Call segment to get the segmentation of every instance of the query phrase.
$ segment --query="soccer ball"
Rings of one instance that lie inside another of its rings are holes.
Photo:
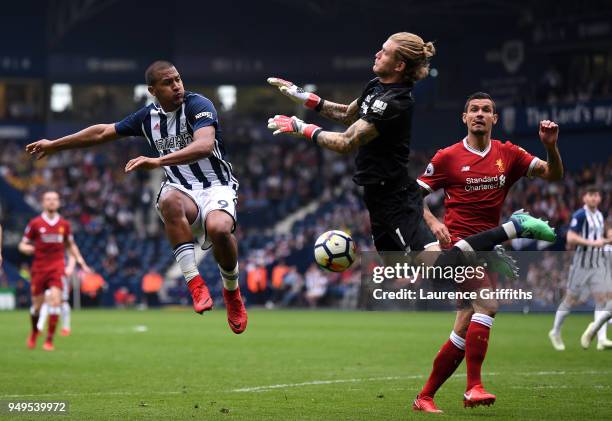
[[[355,259],[355,253],[356,249],[355,244],[351,237],[345,232],[338,230],[334,230],[326,232],[318,237],[315,243],[314,252],[315,259],[318,265],[323,269],[335,272],[341,272],[349,268],[353,263]]]

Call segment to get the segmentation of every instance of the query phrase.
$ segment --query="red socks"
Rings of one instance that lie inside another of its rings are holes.
[[[55,333],[56,328],[59,317],[57,314],[51,314],[49,317],[48,333],[47,337],[47,341],[51,342]]]
[[[419,397],[427,396],[433,398],[436,392],[441,386],[455,371],[463,359],[465,354],[465,340],[459,336],[452,332],[448,341],[442,346],[433,362],[433,368],[431,373],[427,382],[419,394]]]
[[[487,315],[479,313],[474,313],[467,331],[465,342],[466,346],[465,356],[467,368],[467,386],[466,390],[470,390],[473,387],[481,383],[481,368],[487,351],[490,329],[493,323],[494,319]]]

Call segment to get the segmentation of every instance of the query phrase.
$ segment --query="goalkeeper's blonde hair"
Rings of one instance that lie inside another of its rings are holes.
[[[418,35],[406,32],[401,32],[390,35],[389,40],[394,41],[398,45],[396,53],[400,59],[406,63],[406,69],[404,74],[405,78],[413,82],[423,79],[429,75],[429,59],[434,56],[436,51],[432,42],[426,42]]]

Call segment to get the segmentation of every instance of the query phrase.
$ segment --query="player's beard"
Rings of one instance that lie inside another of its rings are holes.
[[[471,133],[474,135],[478,136],[482,136],[488,133],[488,130],[485,128],[479,129],[481,128],[474,128],[476,129],[471,129]]]
[[[471,125],[470,131],[473,135],[480,136],[487,135],[485,134],[490,133],[491,129],[491,128],[487,126],[485,122],[481,122],[481,124],[477,126]]]

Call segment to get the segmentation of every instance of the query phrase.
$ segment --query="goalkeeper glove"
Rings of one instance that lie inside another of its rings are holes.
[[[280,92],[295,102],[304,105],[306,108],[318,110],[317,107],[322,103],[322,99],[317,95],[313,93],[307,92],[302,88],[297,86],[289,81],[274,77],[267,78],[268,83],[279,88]]]
[[[268,129],[274,130],[273,135],[284,133],[297,136],[302,135],[316,143],[316,138],[322,130],[322,128],[314,124],[309,124],[294,116],[290,117],[282,115],[277,115],[268,120]]]

